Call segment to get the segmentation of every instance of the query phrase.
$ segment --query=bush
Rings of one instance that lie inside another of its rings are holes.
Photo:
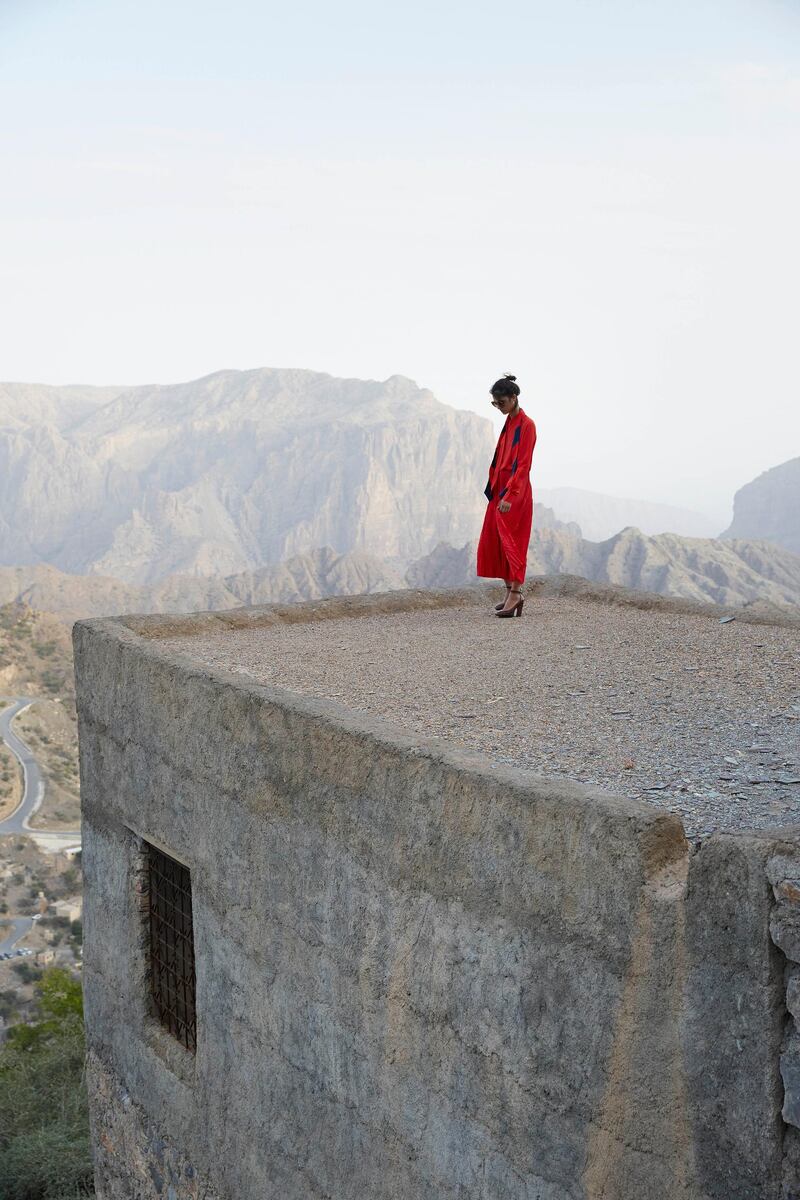
[[[18,1012],[18,998],[15,989],[5,989],[0,994],[0,1015],[6,1022]]]
[[[42,685],[49,693],[56,694],[61,690],[65,683],[65,677],[62,673],[48,669],[43,672],[41,678]]]
[[[85,1051],[80,983],[60,968],[48,968],[37,988],[37,1019],[33,1024],[12,1026],[0,1057],[0,1175],[3,1200],[76,1200],[93,1195],[86,1092],[83,1071]]]
[[[30,964],[25,958],[12,964],[12,968],[19,977],[23,983],[37,982],[41,980],[43,975],[42,970]]]
[[[69,890],[75,888],[79,881],[79,872],[75,866],[70,866],[59,876],[64,887]]]

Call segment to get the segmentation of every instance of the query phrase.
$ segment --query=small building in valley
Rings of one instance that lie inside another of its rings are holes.
[[[80,895],[69,898],[55,901],[49,906],[54,916],[67,919],[71,922],[81,919],[83,906],[83,899]]]

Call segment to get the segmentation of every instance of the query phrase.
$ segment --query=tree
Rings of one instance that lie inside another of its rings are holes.
[[[12,963],[12,969],[20,978],[23,984],[34,982],[42,978],[42,971],[37,968],[25,959]]]
[[[0,992],[0,1018],[6,1021],[11,1017],[17,1014],[19,1005],[16,990],[12,989],[5,989]]]
[[[3,1200],[76,1200],[93,1195],[88,1126],[88,1110],[83,1069],[85,1051],[80,983],[62,968],[49,968],[37,985],[37,1019],[32,1025],[13,1025],[0,1055],[0,1176]]]
[[[52,967],[42,972],[36,987],[37,1013],[39,1020],[31,1025],[16,1025],[9,1031],[8,1042],[22,1048],[28,1048],[60,1033],[66,1023],[74,1022],[76,1018],[82,1030],[83,1010],[81,984],[62,968]]]
[[[75,888],[79,881],[79,873],[75,866],[70,866],[64,870],[61,875],[61,880],[64,887],[69,890]]]

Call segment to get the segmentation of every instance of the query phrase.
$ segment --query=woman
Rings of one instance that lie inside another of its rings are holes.
[[[497,617],[521,616],[524,603],[521,588],[524,580],[532,520],[532,495],[529,474],[536,437],[536,428],[533,420],[524,413],[519,404],[520,389],[514,375],[506,375],[491,388],[492,404],[507,417],[491,464],[485,493],[489,501],[477,550],[477,573],[479,577],[502,578],[506,586],[505,602],[494,607]]]

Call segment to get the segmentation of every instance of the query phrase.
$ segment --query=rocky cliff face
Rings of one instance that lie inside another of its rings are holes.
[[[800,555],[800,456],[764,472],[739,490],[734,497],[734,517],[731,525],[721,536],[726,539],[764,539]]]
[[[475,535],[486,505],[481,491],[495,442],[490,421],[448,408],[399,375],[382,382],[339,379],[306,371],[264,369],[244,372],[224,371],[189,384],[118,389],[33,388],[9,384],[0,393],[0,564],[49,563],[67,572],[105,574],[130,583],[155,582],[171,574],[220,575],[254,571],[323,545],[339,554],[357,552],[405,564],[444,539],[457,543]]]

